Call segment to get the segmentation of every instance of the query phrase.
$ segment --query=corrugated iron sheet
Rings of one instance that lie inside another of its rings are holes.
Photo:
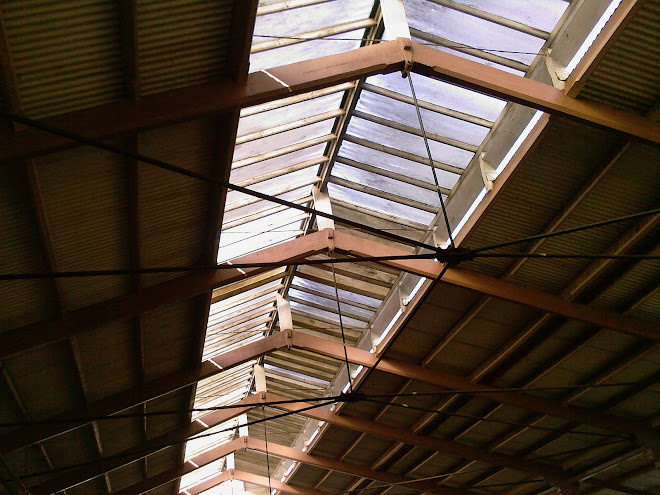
[[[588,79],[579,96],[585,98],[606,103],[614,107],[646,114],[657,102],[660,98],[660,33],[657,27],[660,8],[660,0],[650,0],[645,2]]]
[[[161,1],[150,0],[138,2],[138,53],[142,94],[150,94],[208,81],[227,73],[226,67],[233,0],[213,1],[181,1],[177,0]]]
[[[124,269],[130,266],[128,256],[127,217],[126,164],[123,157],[89,147],[81,147],[49,155],[38,161],[37,172],[52,244],[59,270],[64,271],[111,269]],[[106,277],[89,277],[65,279],[61,280],[67,309],[76,309],[129,292],[128,276],[110,276]],[[75,173],[70,166],[76,162]]]
[[[15,69],[17,82],[25,113],[33,117],[43,117],[106,103],[120,98],[124,92],[124,77],[122,69],[117,3],[110,0],[40,1],[19,0],[10,2],[3,2],[3,14],[8,42]]]

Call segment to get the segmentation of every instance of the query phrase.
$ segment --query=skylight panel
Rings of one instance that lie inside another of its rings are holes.
[[[506,19],[510,19],[535,28],[551,33],[555,26],[567,8],[569,3],[565,0],[451,0],[453,2],[475,8],[485,12],[491,13]]]
[[[363,29],[327,37],[323,39],[307,41],[293,45],[287,46],[274,50],[252,54],[250,64],[250,70],[253,72],[279,66],[311,59],[338,54],[356,49],[361,46],[361,41],[365,33],[365,29]]]
[[[253,182],[254,178],[280,171],[299,163],[310,163],[310,160],[316,160],[320,163],[324,162],[323,155],[326,144],[326,140],[301,149],[250,164],[244,167],[232,170],[231,180],[235,183],[242,185]]]
[[[529,68],[527,65],[520,62],[512,61],[495,54],[476,51],[469,47],[455,42],[442,41],[442,45],[435,46],[439,42],[437,37],[413,29],[411,32],[413,33],[412,40],[424,44],[429,44],[433,45],[435,49],[449,54],[458,56],[487,66],[492,67],[520,76],[524,76]],[[453,47],[451,48],[444,46],[445,44]],[[478,52],[480,56],[473,55]]]
[[[332,170],[332,176],[341,178],[359,185],[368,185],[369,188],[376,189],[388,194],[392,200],[396,201],[398,197],[418,201],[432,207],[431,212],[440,207],[437,191],[423,188],[397,180],[391,179],[378,174],[352,167],[342,163],[336,163]],[[432,180],[429,172],[429,179]]]
[[[488,132],[489,128],[420,107],[420,111],[426,131],[452,139],[465,142],[476,147],[482,142]],[[363,89],[356,109],[382,118],[391,119],[396,122],[418,129],[419,125],[417,114],[414,105],[399,101]]]
[[[288,184],[278,189],[266,187],[252,188],[270,195],[280,197],[286,200],[291,201],[308,196],[311,193],[310,186],[319,182],[320,178],[315,176],[298,182]],[[232,191],[227,196],[227,205],[224,211],[230,211],[245,206],[260,203],[261,201],[253,197],[245,194]]]
[[[306,215],[302,218],[298,218],[292,222],[284,224],[272,230],[257,234],[247,235],[242,233],[245,237],[239,241],[231,243],[221,246],[218,258],[219,263],[220,262],[273,246],[292,239],[304,233],[302,229],[302,220]]]
[[[414,73],[416,92],[419,100],[430,102],[443,107],[494,122],[506,105],[506,101],[495,98],[434,79]],[[410,89],[408,81],[395,74],[375,75],[368,78],[367,83],[393,91],[403,95],[410,96]]]
[[[381,169],[384,173],[391,172],[409,177],[414,180],[433,184],[432,174],[430,170],[430,165],[425,165],[400,157],[380,151],[365,147],[349,141],[344,141],[339,153],[338,162],[343,163],[342,159],[347,159],[357,163],[361,163]],[[460,177],[458,174],[443,170],[438,168],[436,163],[436,174],[438,178],[439,185],[448,189],[452,189]]]
[[[419,210],[415,208],[381,198],[376,197],[356,190],[333,184],[328,184],[328,188],[331,198],[336,198],[359,208],[361,207],[374,210],[391,216],[398,217],[425,225],[429,225],[435,215],[429,212]]]
[[[405,152],[414,154],[427,160],[427,154],[423,137],[404,132],[393,128],[353,117],[348,127],[347,134],[369,140],[374,140],[378,144],[393,146]],[[470,162],[474,153],[431,140],[428,141],[434,160],[461,168],[465,168]],[[429,178],[432,182],[432,177],[429,172]]]
[[[226,311],[230,312],[235,307],[248,301],[275,294],[279,288],[279,281],[272,281],[244,291],[236,295],[222,299],[212,303],[211,308],[211,314],[215,314],[221,312]]]
[[[274,127],[282,124],[295,121],[305,117],[321,114],[328,111],[339,108],[344,93],[338,92],[316,98],[306,100],[283,107],[242,117],[239,122],[238,133],[238,137],[251,133]]]
[[[286,64],[344,52],[359,47],[365,32],[365,27],[373,23],[365,23],[361,29],[345,30],[350,28],[334,30],[337,26],[369,20],[373,5],[373,0],[337,0],[298,8],[290,8],[279,12],[258,16],[255,25],[253,41],[253,48],[259,49],[259,45],[280,39],[285,46],[250,54],[250,71],[254,72]],[[310,41],[303,41],[299,38],[317,38],[325,36],[324,40],[315,39]],[[323,41],[332,37],[335,41]]]
[[[295,301],[291,301],[291,310],[300,313],[305,314],[313,318],[328,322],[339,326],[339,318],[337,312],[314,307],[307,304],[302,304]],[[342,321],[344,326],[356,328],[367,328],[368,324],[367,322],[350,317],[342,314]]]
[[[292,286],[298,287],[322,293],[330,297],[335,297],[334,287],[323,284],[307,279],[299,277],[294,277],[292,281]],[[340,298],[351,301],[357,304],[368,306],[376,310],[382,302],[381,300],[372,298],[339,288],[338,291]]]
[[[302,291],[293,287],[289,289],[289,297],[300,300],[306,300],[312,303],[323,306],[331,310],[336,309],[337,305],[336,299],[328,297],[319,296]],[[353,314],[367,320],[371,319],[376,312],[373,310],[369,310],[345,303],[340,301],[340,306],[342,313]]]
[[[220,246],[227,246],[253,237],[258,234],[283,230],[282,226],[287,225],[293,222],[307,217],[307,214],[293,209],[288,209],[276,213],[223,231]]]
[[[207,464],[191,472],[186,474],[181,477],[180,488],[181,492],[206,480],[216,475],[223,470],[225,462],[224,457]]]
[[[246,158],[256,156],[267,151],[279,149],[313,139],[322,136],[330,134],[334,123],[333,119],[299,127],[291,130],[245,143],[237,145],[234,152],[234,161],[237,162]]]
[[[455,42],[496,54],[504,58],[530,65],[545,42],[545,39],[521,32],[457,10],[438,5],[428,0],[405,0],[406,13],[410,27],[426,33],[441,37],[451,42]],[[479,52],[475,50],[474,55],[478,56]]]
[[[230,441],[234,434],[231,428],[236,428],[238,425],[238,419],[233,419],[208,429],[204,433],[205,436],[197,438],[195,437],[187,441],[186,446],[185,458],[186,460],[209,450],[214,447]],[[230,430],[228,431],[221,431],[223,430]]]

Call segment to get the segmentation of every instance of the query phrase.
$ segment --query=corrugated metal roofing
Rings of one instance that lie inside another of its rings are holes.
[[[614,107],[645,114],[654,108],[660,98],[660,35],[657,28],[657,21],[660,14],[660,1],[650,0],[645,2],[631,21],[631,25],[624,30],[590,77],[580,92],[579,97],[603,102]]]
[[[13,60],[22,103],[26,114],[35,117],[43,117],[98,105],[119,99],[124,93],[124,82],[119,34],[119,19],[116,3],[108,0],[80,0],[63,2],[55,1],[35,2],[26,0],[22,1],[3,2],[3,14],[7,39]]]
[[[177,1],[141,1],[137,3],[138,53],[141,92],[145,95],[205,82],[226,75],[230,35],[231,14],[234,2],[230,0],[220,2],[210,1]]]

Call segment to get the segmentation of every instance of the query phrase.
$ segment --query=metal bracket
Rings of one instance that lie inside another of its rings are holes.
[[[563,91],[565,88],[565,83],[564,81],[568,78],[568,74],[564,67],[561,66],[550,56],[551,50],[548,51],[544,58],[547,69],[552,81],[553,86],[557,89]]]
[[[399,297],[400,307],[401,311],[405,313],[407,311],[407,307],[410,302],[410,299],[409,294],[404,293],[400,286],[398,287]]]
[[[482,152],[479,156],[479,162],[481,173],[482,179],[484,183],[485,188],[490,192],[493,188],[493,184],[496,179],[497,175],[496,171],[484,158],[486,153]]]
[[[449,240],[450,239],[445,239],[440,237],[437,232],[438,225],[437,227],[437,225],[433,227],[432,233],[432,237],[433,243],[436,248],[440,248],[443,249],[450,245]]]

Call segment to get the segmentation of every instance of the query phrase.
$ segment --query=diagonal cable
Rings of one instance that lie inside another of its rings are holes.
[[[416,110],[420,127],[427,153],[433,176],[441,207],[447,230],[449,240],[452,248],[456,248],[451,231],[450,223],[442,195],[430,148],[427,135],[424,127],[420,109],[416,95],[412,78],[412,74],[410,71],[407,76]]]
[[[346,366],[348,379],[349,388],[351,395],[353,392],[353,387],[349,364],[344,328],[342,314],[340,306],[340,301],[335,270],[334,263],[330,265],[332,268],[333,282],[337,307],[343,345]],[[333,255],[331,251],[329,251],[329,255],[332,260]]]

